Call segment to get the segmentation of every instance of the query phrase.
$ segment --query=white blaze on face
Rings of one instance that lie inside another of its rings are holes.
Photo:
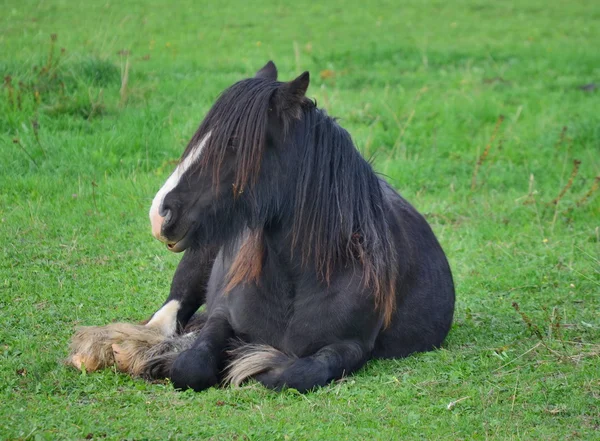
[[[159,240],[164,241],[164,239],[161,235],[162,226],[164,221],[164,217],[160,215],[161,208],[166,195],[175,188],[183,176],[190,167],[198,161],[199,157],[210,136],[210,131],[189,153],[183,161],[178,166],[155,196],[152,203],[149,214],[152,228],[152,234]]]
[[[177,321],[177,313],[180,308],[180,302],[176,300],[171,300],[155,313],[150,321],[145,326],[156,328],[160,330],[164,336],[169,337],[174,335],[176,331]]]

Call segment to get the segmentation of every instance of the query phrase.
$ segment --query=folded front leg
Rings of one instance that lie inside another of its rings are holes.
[[[323,386],[353,372],[362,367],[368,358],[368,353],[361,344],[355,341],[345,341],[325,346],[311,356],[299,358],[288,355],[271,347],[262,345],[251,345],[237,349],[233,354],[234,358],[229,367],[227,380],[233,384],[238,384],[250,377],[254,377],[266,387],[277,390],[287,387],[296,389],[301,392],[305,392],[319,386]]]
[[[216,254],[218,250],[209,247],[201,250],[188,249],[179,263],[171,284],[169,295],[159,310],[155,312],[147,323],[148,326],[161,329],[165,336],[170,337],[185,329],[190,319],[196,312],[201,305],[205,303],[207,283]]]
[[[220,375],[225,355],[225,350],[229,340],[233,335],[233,331],[226,317],[217,313],[210,316],[204,326],[199,332],[199,336],[191,348],[183,352],[175,359],[170,374],[171,381],[176,389],[186,389],[190,388],[196,391],[200,391],[220,383]]]

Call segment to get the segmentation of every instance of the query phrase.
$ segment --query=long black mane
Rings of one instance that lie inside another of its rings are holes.
[[[364,283],[374,289],[376,301],[388,314],[393,310],[396,263],[396,256],[386,219],[386,205],[380,181],[369,164],[356,149],[348,132],[322,110],[313,107],[305,109],[296,129],[294,142],[302,153],[300,169],[295,191],[295,221],[293,227],[293,242],[301,244],[303,258],[312,257],[319,275],[325,280],[329,280],[335,267],[340,264],[357,263],[363,267]]]
[[[292,252],[299,250],[304,267],[312,266],[321,280],[329,282],[337,269],[358,265],[363,270],[363,283],[373,290],[376,306],[381,308],[387,324],[395,306],[396,254],[386,216],[386,202],[381,183],[369,164],[356,149],[349,134],[313,102],[303,97],[286,97],[282,87],[285,83],[259,79],[247,79],[234,84],[221,95],[210,110],[185,151],[183,157],[210,132],[199,169],[211,168],[214,176],[218,176],[228,148],[235,149],[235,177],[234,190],[242,191],[257,184],[266,147],[269,113],[274,107],[283,123],[285,133],[283,149],[285,154],[296,156],[287,185],[283,186],[282,201],[276,205],[278,210],[290,210],[291,213],[272,213],[272,208],[263,213],[262,226],[275,214],[280,219],[293,219],[290,226]]]

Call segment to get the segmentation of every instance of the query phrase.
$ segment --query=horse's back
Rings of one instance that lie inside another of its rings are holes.
[[[402,266],[396,289],[396,308],[390,325],[381,332],[375,344],[373,356],[379,358],[389,358],[404,357],[414,352],[428,351],[440,346],[448,333],[452,322],[455,298],[453,279],[445,254],[426,220],[405,200],[387,185],[383,184],[389,205],[388,222],[396,240],[398,257],[398,264]]]

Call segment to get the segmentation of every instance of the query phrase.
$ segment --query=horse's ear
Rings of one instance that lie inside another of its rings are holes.
[[[305,95],[309,85],[310,80],[310,76],[308,71],[306,71],[295,79],[285,84],[285,88],[287,93],[292,96],[298,99],[302,99]]]
[[[301,114],[301,108],[302,104],[306,99],[305,94],[309,85],[310,76],[308,70],[292,81],[285,83],[281,83],[281,85],[274,96],[275,98],[274,104],[279,111],[290,114],[296,118],[300,118]]]
[[[277,80],[277,73],[278,75],[277,69],[275,65],[272,61],[268,61],[267,64],[256,73],[255,78],[259,78],[264,79],[275,81]]]

